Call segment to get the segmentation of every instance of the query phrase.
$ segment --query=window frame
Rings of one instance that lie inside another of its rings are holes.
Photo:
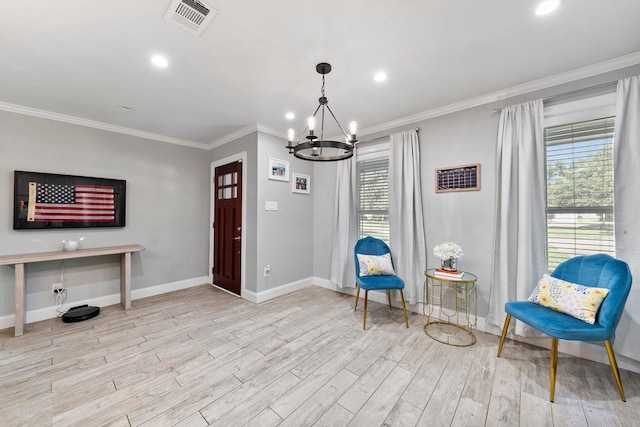
[[[362,161],[375,160],[383,158],[390,160],[390,140],[386,140],[381,142],[368,144],[364,146],[358,146],[355,157],[356,179],[355,192],[356,190],[356,224],[358,239],[360,239],[367,236],[361,234],[361,217],[363,210],[360,206],[360,185],[359,162]],[[384,214],[384,211],[376,210],[370,212],[374,214]],[[389,237],[386,241],[383,237],[382,239],[389,245],[390,233],[390,229],[387,233]],[[386,216],[388,225],[389,213],[389,209],[387,204]],[[387,197],[389,197],[389,192],[387,192]],[[388,173],[387,175],[387,183],[388,181]],[[387,173],[389,169],[387,168]]]
[[[544,108],[544,129],[546,135],[546,128],[612,117],[616,120],[616,94],[614,90],[613,92],[592,96],[588,98],[547,105]],[[549,214],[566,213],[578,214],[582,212],[611,214],[615,209],[615,199],[612,208],[606,207],[590,207],[586,208],[577,206],[569,208],[549,207],[547,197],[548,176],[547,165],[547,144],[546,137],[544,137],[544,161],[545,169],[544,173],[545,191],[545,250],[548,269],[551,273],[557,264],[552,264],[549,255],[549,224],[547,219]],[[615,256],[615,241],[614,239],[612,256]],[[577,239],[574,238],[574,247]],[[615,228],[615,221],[613,227]]]

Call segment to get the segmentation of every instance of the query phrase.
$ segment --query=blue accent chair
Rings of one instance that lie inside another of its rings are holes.
[[[364,305],[364,318],[363,329],[366,329],[366,321],[368,294],[369,290],[386,290],[388,298],[390,311],[392,307],[391,302],[390,290],[395,289],[399,290],[405,319],[406,326],[408,329],[408,318],[406,310],[403,292],[404,286],[404,281],[396,275],[360,276],[360,270],[357,254],[372,255],[383,255],[391,252],[388,245],[382,240],[368,236],[358,241],[355,246],[354,255],[357,290],[354,312],[357,308],[361,288],[365,290]]]
[[[555,382],[558,357],[558,340],[604,341],[611,367],[622,401],[626,401],[612,345],[616,328],[620,319],[631,287],[632,277],[627,263],[605,254],[574,257],[558,265],[552,274],[555,278],[591,287],[608,288],[610,291],[603,301],[596,315],[596,322],[592,325],[570,316],[528,301],[509,302],[505,304],[506,317],[499,345],[497,357],[500,356],[511,318],[511,316],[537,329],[551,337],[550,388],[550,402],[554,401]]]

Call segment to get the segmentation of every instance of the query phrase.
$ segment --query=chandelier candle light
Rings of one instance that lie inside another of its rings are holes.
[[[446,271],[457,272],[457,258],[461,257],[463,254],[462,248],[454,242],[446,242],[438,245],[434,247],[434,254],[441,259],[441,269]]]
[[[343,160],[352,157],[356,143],[357,123],[353,120],[349,125],[349,135],[340,124],[332,111],[328,105],[328,100],[325,95],[325,75],[331,71],[331,65],[327,63],[320,63],[316,65],[316,70],[322,77],[321,97],[319,99],[319,104],[312,116],[307,119],[307,126],[302,133],[309,132],[305,137],[307,141],[302,142],[299,140],[295,142],[295,133],[293,129],[288,129],[288,142],[287,146],[289,153],[300,159],[314,161],[330,161]],[[345,141],[325,140],[324,136],[325,114],[325,110],[329,112],[331,116],[338,126],[344,136]],[[316,128],[316,117],[320,111],[320,133],[318,137],[315,132]]]

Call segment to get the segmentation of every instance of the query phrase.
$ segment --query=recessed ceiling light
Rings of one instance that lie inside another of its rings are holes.
[[[285,115],[285,118],[288,120],[293,120],[295,118],[295,114],[291,112],[287,112]]]
[[[157,67],[161,68],[165,68],[168,66],[168,62],[166,58],[163,56],[159,55],[155,55],[151,57],[151,62]]]
[[[546,0],[539,4],[539,5],[535,12],[537,16],[545,15],[552,12],[553,11],[559,6],[560,2],[560,0]]]
[[[380,82],[385,81],[388,77],[388,75],[384,72],[379,72],[375,74],[374,79],[376,82]]]

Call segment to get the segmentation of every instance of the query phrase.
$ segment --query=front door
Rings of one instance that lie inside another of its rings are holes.
[[[213,284],[238,295],[241,295],[241,251],[242,221],[242,163],[238,161],[215,168],[214,181],[214,252],[213,267]]]

